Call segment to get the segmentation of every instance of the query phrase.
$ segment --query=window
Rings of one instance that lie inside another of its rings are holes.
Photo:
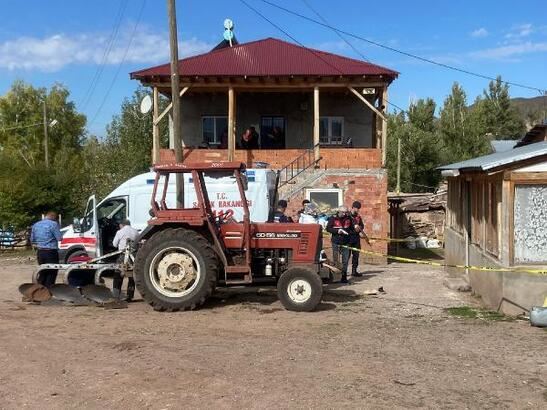
[[[529,185],[515,185],[514,210],[514,258],[516,263],[547,263],[547,184],[531,184]]]
[[[227,148],[228,126],[228,122],[227,117],[219,116],[210,116],[202,118],[202,131],[203,139],[204,143],[211,145],[217,145],[223,148]]]
[[[344,117],[321,117],[319,122],[320,130],[320,143],[330,145],[339,145],[343,143],[344,129]]]
[[[122,221],[127,218],[126,198],[113,198],[104,202],[97,207],[97,217],[99,221],[106,219],[114,222],[118,224]]]
[[[285,148],[286,121],[284,117],[278,116],[265,116],[261,118],[260,134],[261,142],[261,148],[270,149],[281,149]]]
[[[339,207],[343,204],[342,191],[341,189],[331,189],[306,189],[306,198],[321,208],[327,208],[334,209]]]

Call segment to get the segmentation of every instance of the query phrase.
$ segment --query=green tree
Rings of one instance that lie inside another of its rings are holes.
[[[468,107],[466,93],[458,83],[454,83],[452,87],[452,92],[445,100],[440,113],[439,128],[444,148],[443,153],[443,161],[447,163],[460,161],[488,153],[490,148],[489,141],[483,126],[481,126],[477,113]]]
[[[69,99],[69,91],[61,85],[54,85],[51,89],[37,88],[17,80],[8,92],[0,98],[0,225],[10,224],[17,228],[23,228],[34,220],[39,219],[41,214],[49,209],[54,209],[66,217],[70,216],[79,205],[76,201],[74,193],[80,191],[83,177],[80,171],[79,157],[84,136],[86,119],[84,115],[77,112],[74,105]],[[56,125],[49,128],[49,168],[45,168],[43,128],[43,104],[45,100],[48,112],[47,122],[56,119]]]
[[[517,139],[523,136],[525,129],[524,121],[519,114],[516,108],[511,104],[509,92],[509,85],[503,82],[499,75],[495,81],[490,82],[487,90],[484,90],[482,98],[478,98],[475,104],[474,110],[476,110],[478,125],[489,135],[494,139]]]
[[[131,98],[127,98],[123,101],[120,114],[115,116],[107,128],[107,135],[100,148],[92,145],[87,146],[86,155],[98,155],[103,167],[102,174],[108,173],[108,184],[112,184],[111,188],[134,176],[149,170],[152,162],[151,156],[152,150],[152,113],[142,114],[139,109],[140,102],[149,92],[140,86],[134,93]],[[165,120],[160,125],[160,138],[162,146],[166,146],[168,142],[168,127]],[[160,109],[164,110],[168,102],[163,98],[160,102]],[[93,150],[97,152],[92,154]]]
[[[388,171],[388,183],[391,190],[395,189],[396,183],[397,155],[397,139],[401,139],[401,190],[408,192],[418,192],[429,191],[437,186],[440,179],[440,173],[434,169],[441,164],[441,149],[442,145],[437,128],[437,121],[435,117],[436,103],[430,98],[418,100],[410,106],[407,114],[401,113],[388,116],[388,140],[386,156]]]
[[[55,125],[48,128],[50,160],[54,158],[56,152],[61,149],[79,149],[84,138],[86,119],[84,115],[77,112],[74,103],[69,100],[69,91],[62,85],[56,84],[50,89],[34,87],[21,81],[15,81],[5,96],[0,97],[0,146],[4,149],[10,150],[25,161],[31,167],[44,159],[43,103],[46,102],[48,123],[55,119]]]

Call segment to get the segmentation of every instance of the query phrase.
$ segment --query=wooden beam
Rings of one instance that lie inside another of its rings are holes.
[[[532,172],[517,172],[513,171],[507,173],[509,180],[521,183],[530,183],[534,184],[537,183],[547,183],[547,176],[544,171]]]
[[[314,97],[314,111],[313,134],[314,156],[315,162],[319,161],[320,157],[320,149],[319,145],[320,141],[320,114],[319,87],[315,86],[313,95]]]
[[[362,101],[374,112],[379,116],[381,117],[384,122],[387,121],[386,117],[385,117],[381,111],[380,111],[371,103],[356,90],[351,86],[346,87]]]
[[[386,163],[387,145],[386,147],[387,141],[387,120],[385,116],[382,116],[383,120],[382,125],[382,139],[381,143],[382,147],[381,146],[382,152],[382,166],[384,167]],[[387,101],[388,95],[387,86],[383,88],[382,99],[382,104],[384,107],[384,112],[386,111]]]
[[[234,88],[230,87],[228,91],[228,161],[233,161],[235,156],[236,134],[235,109],[235,95]]]
[[[382,88],[387,84],[380,82],[346,82],[342,81],[338,82],[325,82],[325,83],[311,79],[307,82],[302,81],[300,82],[296,78],[291,82],[287,81],[276,84],[273,79],[267,79],[259,77],[255,86],[252,82],[242,83],[239,85],[233,84],[237,90],[253,89],[259,91],[262,89],[274,89],[278,88],[295,89],[311,89],[315,86],[319,86],[322,88],[346,88],[350,87],[377,88]],[[219,83],[212,82],[208,84],[191,82],[181,82],[181,87],[188,87],[193,89],[210,88],[226,89],[231,85],[227,82]],[[168,83],[160,82],[154,82],[150,83],[146,83],[143,85],[152,86],[156,86],[160,88],[164,88],[168,86]]]
[[[157,165],[160,161],[160,154],[159,156],[160,145],[159,126],[157,121],[159,110],[159,92],[157,87],[153,87],[153,138],[152,159],[152,163]]]
[[[166,114],[170,111],[172,107],[172,103],[169,103],[169,104],[164,110],[157,118],[158,119],[154,120],[154,125],[157,125]],[[189,87],[187,86],[186,86],[180,91],[179,96],[181,97],[188,91]]]

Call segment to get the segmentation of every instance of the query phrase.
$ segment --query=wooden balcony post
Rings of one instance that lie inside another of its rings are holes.
[[[384,113],[384,118],[382,118],[382,134],[381,139],[382,159],[382,166],[385,167],[386,160],[386,156],[387,130],[387,117],[385,117],[385,113],[387,112],[388,96],[387,84],[383,89],[382,98],[382,104],[384,107],[383,111]]]
[[[319,146],[320,140],[320,117],[319,94],[319,87],[315,86],[314,89],[314,111],[313,134],[314,156],[314,161],[318,162],[320,158],[320,150]]]
[[[160,147],[159,125],[157,122],[159,111],[159,95],[158,88],[154,86],[153,91],[153,136],[152,159],[152,163],[157,165],[160,161],[160,157],[159,153],[160,151]]]
[[[235,103],[235,93],[233,87],[229,87],[228,94],[228,161],[234,161],[235,154],[236,138]]]

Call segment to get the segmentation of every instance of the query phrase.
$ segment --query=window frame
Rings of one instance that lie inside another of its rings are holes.
[[[225,119],[228,125],[228,116],[224,115],[205,115],[201,117],[201,127],[202,141],[207,144],[211,146],[220,146],[222,143],[221,139],[221,135],[217,135],[217,119]],[[213,119],[213,132],[214,142],[207,141],[204,134],[205,130],[204,129],[204,121],[207,119]]]
[[[311,195],[309,195],[316,192],[323,193],[337,193],[338,195],[338,203],[337,207],[338,207],[342,206],[344,202],[343,199],[343,192],[341,188],[306,188],[305,193],[305,195],[306,199],[311,201]]]
[[[285,145],[286,146],[282,149],[286,149],[288,129],[288,121],[286,115],[279,115],[269,114],[267,115],[261,115],[260,118],[259,128],[258,132],[259,136],[259,147],[262,148],[263,143],[262,138],[263,140],[263,134],[264,130],[263,121],[266,119],[270,119],[272,123],[272,131],[274,126],[275,119],[283,119],[283,130]]]
[[[322,137],[320,136],[320,143],[323,145],[343,145],[343,143],[345,132],[345,116],[320,116],[319,121],[323,120],[327,120],[327,135]],[[341,124],[341,135],[332,136],[332,124],[334,120],[340,120]],[[340,138],[337,141],[333,141],[333,138]]]

